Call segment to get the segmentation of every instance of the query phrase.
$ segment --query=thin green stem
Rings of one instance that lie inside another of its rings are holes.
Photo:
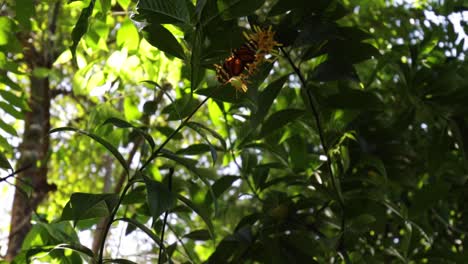
[[[312,93],[307,87],[306,81],[300,70],[294,63],[289,55],[283,47],[279,47],[287,60],[300,80],[302,85],[302,89],[307,96],[314,118],[318,132],[321,144],[325,155],[327,159],[326,161],[330,175],[330,180],[333,188],[337,196],[342,212],[341,231],[340,240],[338,244],[338,249],[343,255],[346,263],[348,263],[347,259],[349,259],[344,246],[343,236],[345,227],[345,208],[343,199],[338,187],[333,171],[332,166],[331,157],[329,154],[329,149],[326,143],[323,129],[318,108],[315,98]]]
[[[164,243],[164,240],[165,228],[167,224],[167,219],[169,212],[169,210],[167,210],[164,216],[162,228],[161,235],[160,239],[161,243]],[[169,191],[172,191],[172,177],[174,172],[174,168],[171,168],[168,177],[168,187]],[[159,264],[163,263],[161,262],[162,260],[161,256],[162,254],[162,247],[159,248],[158,262]]]
[[[98,264],[102,264],[103,262],[103,257],[105,244],[107,235],[113,222],[119,208],[126,194],[129,189],[136,181],[134,181],[130,180],[125,186],[114,209],[113,210],[105,227],[104,233],[101,242],[99,253]]]
[[[211,96],[207,96],[183,121],[177,128],[177,129],[172,132],[166,139],[152,154],[139,170],[139,171],[143,171],[158,155],[160,152],[165,146],[188,122],[193,116],[206,102]]]
[[[160,152],[165,146],[188,122],[193,116],[206,102],[212,95],[208,95],[187,117],[166,139],[151,155],[148,159],[142,166],[139,170],[141,172],[157,157]],[[132,181],[131,178],[125,186],[117,204],[112,212],[106,225],[102,241],[101,242],[98,260],[98,264],[103,264],[103,259],[104,249],[107,235],[113,222],[119,208],[127,191],[136,181]]]

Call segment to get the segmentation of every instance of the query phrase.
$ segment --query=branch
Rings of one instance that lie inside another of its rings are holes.
[[[162,228],[161,235],[160,239],[161,243],[164,243],[164,238],[165,228],[167,223],[167,219],[169,211],[170,210],[167,210],[164,216]],[[172,191],[172,177],[174,172],[174,168],[171,167],[168,176],[168,187],[169,191]],[[159,248],[158,263],[161,264],[162,262],[161,263],[162,258],[161,257],[163,248],[162,246],[160,247]]]
[[[338,250],[343,256],[345,263],[349,263],[349,257],[344,248],[344,241],[345,217],[345,212],[344,201],[342,196],[338,188],[333,172],[331,160],[331,156],[329,154],[329,149],[325,141],[324,133],[321,122],[320,116],[316,102],[315,98],[310,89],[307,89],[307,84],[305,79],[300,70],[294,63],[289,55],[283,47],[279,47],[293,69],[295,73],[299,78],[302,85],[301,88],[307,96],[309,103],[311,107],[314,118],[317,128],[320,140],[324,153],[327,158],[326,162],[329,170],[331,183],[333,188],[336,193],[342,211],[341,228],[340,226],[341,232],[340,239],[338,243]]]

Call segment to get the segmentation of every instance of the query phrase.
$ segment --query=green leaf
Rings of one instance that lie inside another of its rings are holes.
[[[24,113],[21,112],[14,108],[13,106],[2,101],[0,101],[0,108],[4,111],[12,116],[17,119],[22,120],[24,119]]]
[[[122,218],[118,218],[114,220],[117,221],[122,221],[126,222],[135,226],[148,235],[158,246],[163,248],[164,252],[166,252],[166,249],[164,245],[159,238],[158,238],[156,234],[152,232],[152,230],[147,227],[142,223],[130,218],[126,218],[124,217]]]
[[[125,259],[105,259],[104,258],[103,263],[109,263],[126,264],[136,264],[138,263]]]
[[[272,82],[262,91],[258,97],[258,107],[256,113],[251,117],[251,121],[252,127],[256,127],[263,121],[269,110],[274,101],[275,100],[284,84],[288,79],[289,75],[286,75]]]
[[[314,81],[326,82],[331,81],[344,80],[348,80],[359,81],[359,77],[358,77],[352,64],[350,63],[339,60],[335,60],[329,59],[316,67],[311,74],[310,78]]]
[[[187,155],[197,155],[211,151],[211,146],[207,144],[192,144],[186,148],[180,149],[176,151],[176,154]]]
[[[13,151],[12,147],[9,143],[4,137],[0,135],[0,150],[2,150],[8,153],[11,153]]]
[[[200,62],[202,54],[203,40],[202,30],[200,25],[198,25],[193,36],[191,48],[192,48],[190,62],[190,70],[191,90],[192,92],[198,88],[203,79],[205,73],[205,69],[202,66]]]
[[[0,72],[0,83],[2,83],[6,85],[12,89],[18,91],[22,91],[22,90],[21,86],[20,86],[9,78],[5,73]],[[1,23],[0,25],[1,27]]]
[[[194,212],[200,216],[207,226],[211,237],[213,240],[215,239],[214,234],[214,228],[209,215],[206,209],[203,207],[197,205],[185,197],[181,195],[178,195],[177,198],[187,206],[193,210]]]
[[[216,181],[212,186],[211,188],[212,188],[214,194],[214,198],[219,198],[221,194],[231,187],[234,182],[240,179],[240,177],[236,176],[223,176],[217,180]],[[206,204],[210,204],[213,200],[212,201],[213,197],[211,195],[207,194],[205,197],[205,202]]]
[[[13,169],[7,158],[5,157],[3,153],[0,152],[0,168],[13,170]]]
[[[69,201],[66,205],[62,212],[61,221],[71,220],[76,227],[76,223],[80,220],[103,217],[109,216],[114,208],[117,204],[119,199],[119,195],[113,193],[105,194],[77,193],[73,193],[71,196]]]
[[[207,175],[207,170],[203,170],[196,167],[195,167],[197,162],[196,160],[180,157],[169,151],[165,149],[162,149],[160,153],[161,153],[161,156],[165,157],[174,161],[182,165],[190,171],[191,171],[209,188],[209,192],[212,197],[216,197],[207,178],[210,178],[211,175]],[[217,204],[215,201],[215,211],[217,208]]]
[[[341,91],[326,98],[325,104],[332,108],[347,109],[361,109],[366,111],[373,110],[377,110],[381,109],[383,105],[379,98],[375,94],[371,92],[354,89],[347,89]]]
[[[84,8],[81,13],[79,18],[73,29],[71,34],[73,43],[70,49],[72,53],[73,57],[75,57],[76,49],[79,42],[83,35],[87,32],[88,28],[89,18],[92,14],[95,3],[96,0],[91,0],[88,6],[89,7]]]
[[[26,100],[22,99],[24,98],[19,97],[13,93],[9,91],[4,90],[0,90],[0,96],[5,99],[8,103],[13,105],[14,106],[19,108],[22,110],[29,110],[29,106],[27,104]]]
[[[130,51],[134,51],[138,50],[140,38],[139,40],[139,34],[137,29],[130,19],[126,19],[121,25],[121,26],[117,32],[116,40],[117,44],[118,47],[123,48],[121,47],[125,47]]]
[[[111,124],[120,128],[132,128],[139,134],[145,138],[145,139],[149,144],[152,150],[153,148],[153,151],[155,147],[155,143],[152,137],[147,133],[141,129],[134,126],[130,123],[124,120],[118,118],[113,117],[109,118],[108,119],[102,125]]]
[[[140,14],[134,17],[137,20],[145,20],[150,23],[155,24],[174,24],[179,23],[190,24],[190,18],[192,15],[188,7],[187,1],[183,0],[173,0],[169,1],[165,0],[140,0],[137,5],[137,10]]]
[[[150,44],[162,51],[172,56],[174,56],[183,60],[185,59],[185,54],[183,49],[181,45],[173,35],[170,31],[163,26],[158,24],[151,24],[144,27],[143,30],[145,38]]]
[[[10,134],[10,135],[17,136],[18,136],[16,130],[10,125],[6,123],[1,119],[0,120],[0,129],[1,129]]]
[[[16,16],[15,17],[18,22],[22,25],[24,31],[26,31],[30,30],[31,26],[30,18],[32,18],[33,17],[35,13],[35,9],[33,0],[16,0],[15,3],[15,12]]]
[[[160,182],[155,181],[145,177],[144,178],[147,190],[147,200],[150,212],[154,219],[157,220],[161,214],[162,214],[166,211],[169,211],[175,204],[176,197],[168,188],[168,187]]]
[[[206,125],[196,122],[191,121],[187,123],[187,127],[188,126],[192,128],[199,128],[204,130],[210,133],[213,137],[217,138],[222,145],[225,151],[227,147],[226,144],[226,143],[223,137],[213,129],[206,126]]]
[[[224,19],[226,20],[249,15],[253,13],[258,9],[264,4],[265,0],[251,0],[247,1],[243,0],[218,0],[217,3],[219,11]]]
[[[199,104],[199,103],[200,102],[189,95],[187,94],[165,107],[162,111],[163,114],[169,113],[169,118],[168,116],[167,120],[181,120],[190,115]]]
[[[102,138],[92,133],[81,130],[71,127],[59,127],[61,128],[56,128],[51,130],[49,133],[50,134],[63,131],[72,131],[80,134],[85,135],[91,138],[99,143],[104,146],[107,150],[111,152],[114,156],[120,163],[125,170],[128,176],[129,174],[129,167],[126,162],[122,155],[119,153],[117,149],[108,142]]]
[[[268,135],[281,128],[287,124],[302,116],[304,114],[304,110],[298,109],[285,109],[280,111],[276,112],[269,116],[269,118],[263,123],[259,137],[260,138],[262,138]]]
[[[210,234],[208,230],[204,229],[200,230],[196,230],[184,235],[183,237],[186,238],[197,241],[205,241],[210,239]]]

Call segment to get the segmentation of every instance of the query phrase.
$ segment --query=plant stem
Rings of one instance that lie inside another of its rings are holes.
[[[207,96],[183,121],[177,128],[177,129],[172,132],[166,139],[152,154],[139,170],[139,171],[143,171],[157,156],[159,153],[170,140],[184,127],[193,116],[201,107],[211,96]]]
[[[113,222],[119,207],[121,204],[126,194],[129,189],[136,181],[134,181],[130,180],[125,186],[114,209],[113,210],[105,227],[104,233],[101,242],[98,260],[98,264],[102,264],[103,262],[103,258],[104,248],[106,240],[107,235]]]
[[[167,223],[167,219],[169,211],[170,210],[167,210],[164,216],[162,228],[161,235],[160,239],[161,243],[164,243],[164,239],[165,227]],[[169,191],[172,191],[172,177],[174,172],[174,168],[170,168],[170,171],[168,177],[168,187]],[[161,257],[163,248],[162,245],[159,249],[158,263],[161,264],[162,262],[161,263],[162,258]],[[167,252],[166,253],[167,255]]]
[[[187,117],[166,139],[152,154],[139,170],[140,172],[144,170],[158,155],[163,148],[188,122],[193,116],[201,107],[212,95],[208,95]],[[121,195],[120,194],[119,200],[111,214],[105,228],[101,244],[100,249],[98,260],[98,264],[103,264],[103,257],[104,249],[106,238],[112,224],[125,195],[128,190],[136,181],[132,181],[131,178],[125,186]]]
[[[307,96],[309,103],[311,107],[314,118],[317,128],[321,144],[325,155],[327,159],[326,161],[330,175],[331,184],[336,194],[338,199],[337,199],[342,211],[341,231],[340,240],[338,244],[338,250],[343,254],[346,264],[349,258],[344,247],[343,242],[343,237],[345,225],[345,208],[343,198],[336,182],[332,167],[331,157],[329,154],[329,149],[325,141],[324,133],[321,122],[318,106],[316,105],[316,101],[311,91],[307,87],[306,81],[300,70],[294,63],[289,55],[284,49],[283,47],[279,47],[293,69],[295,73],[299,78],[302,85],[302,89]]]

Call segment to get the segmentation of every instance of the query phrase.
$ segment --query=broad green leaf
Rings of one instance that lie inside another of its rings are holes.
[[[184,235],[183,237],[186,238],[197,241],[204,241],[209,240],[211,236],[210,235],[209,231],[205,229],[201,229],[203,230],[196,230]]]
[[[269,116],[267,120],[263,123],[259,137],[262,138],[272,133],[281,128],[287,124],[302,116],[304,114],[304,110],[298,109],[286,109],[276,112]]]
[[[7,158],[5,157],[3,153],[0,152],[0,168],[13,170],[13,169]]]
[[[124,114],[126,119],[129,120],[137,120],[141,117],[141,113],[138,108],[138,104],[135,98],[130,97],[126,97],[124,100]]]
[[[219,140],[225,150],[227,148],[226,145],[225,139],[217,132],[214,129],[207,126],[203,124],[198,122],[190,121],[191,122],[187,122],[187,126],[191,127],[192,128],[199,128],[204,130],[208,132],[213,136]]]
[[[163,0],[139,0],[137,7],[138,14],[134,19],[141,20],[145,20],[153,24],[173,24],[177,23],[190,24],[190,18],[192,15],[190,11],[186,0],[173,0],[169,1]]]
[[[260,93],[258,101],[257,110],[255,114],[251,118],[252,127],[257,127],[263,120],[267,114],[271,106],[278,95],[285,82],[288,80],[289,75],[286,75],[272,82]]]
[[[137,29],[130,19],[126,19],[121,25],[120,29],[118,30],[116,39],[118,47],[123,48],[121,47],[125,47],[130,51],[135,51],[138,49],[139,43],[139,35]]]
[[[373,93],[365,91],[354,89],[347,89],[335,94],[331,95],[325,99],[325,103],[330,107],[344,109],[361,109],[366,111],[373,110],[377,110],[382,108],[382,103],[378,97]]]
[[[198,155],[211,151],[211,146],[207,144],[192,144],[186,148],[180,149],[176,151],[176,154],[187,155]]]
[[[215,201],[215,212],[217,209],[217,205],[215,197],[215,195],[208,180],[208,179],[213,178],[213,175],[212,175],[210,170],[204,170],[200,168],[195,167],[197,163],[197,161],[195,160],[181,157],[167,150],[163,149],[162,151],[161,149],[161,156],[165,157],[174,161],[180,164],[192,172],[209,188],[208,191]]]
[[[197,205],[190,200],[185,197],[181,195],[179,195],[176,197],[188,207],[194,211],[194,212],[200,216],[207,226],[210,235],[213,240],[215,239],[214,233],[214,229],[210,216],[205,208],[200,205]]]
[[[75,54],[77,46],[79,42],[83,35],[87,32],[88,28],[89,18],[91,17],[96,0],[91,0],[88,6],[82,10],[78,20],[73,29],[71,34],[73,43],[70,49],[72,53],[73,57],[75,57]]]
[[[203,39],[203,35],[202,33],[201,26],[198,24],[192,37],[193,39],[191,45],[190,70],[191,91],[197,90],[200,84],[203,79],[205,73],[205,69],[201,66],[201,59],[203,43],[202,44]]]
[[[158,24],[151,24],[144,27],[143,30],[145,38],[150,44],[162,51],[172,56],[179,58],[183,60],[185,59],[185,55],[183,47],[181,45],[173,35],[170,31],[163,26]]]
[[[23,89],[18,84],[13,81],[4,73],[0,72],[0,83],[2,83],[6,85],[12,89],[13,90],[19,91],[23,91]],[[1,30],[0,32],[0,38],[1,36]]]
[[[0,120],[0,129],[1,129],[10,134],[10,135],[17,136],[18,136],[18,135],[15,129],[10,125],[5,122],[1,119]]]
[[[22,120],[24,119],[24,113],[21,112],[14,108],[13,106],[2,101],[0,101],[0,109],[1,109],[12,116],[13,117],[17,119]]]
[[[6,101],[10,104],[21,109],[22,110],[28,110],[29,108],[25,99],[23,98],[22,98],[9,91],[4,90],[0,90],[0,96]]]
[[[176,130],[168,126],[156,126],[155,129],[167,137],[168,137]],[[173,139],[178,140],[182,139],[183,137],[181,133],[179,132],[173,136]]]
[[[22,45],[18,40],[16,37],[16,33],[18,30],[18,28],[13,20],[7,16],[0,16],[0,51],[11,52],[21,52],[21,49]],[[5,74],[3,72],[0,76]]]
[[[111,194],[113,193],[105,194],[77,193],[73,193],[70,198],[69,202],[68,202],[63,210],[60,220],[63,221],[69,220],[73,221],[75,226],[78,221],[81,220],[93,218],[105,217],[109,216],[114,209],[118,202],[119,198],[117,194]]]
[[[24,32],[30,30],[31,26],[30,18],[34,17],[35,9],[33,0],[16,0],[15,3],[15,11],[16,17],[15,15],[16,20],[20,23],[23,28]]]
[[[181,120],[188,116],[198,107],[199,103],[199,101],[187,94],[180,98],[178,99],[169,105],[165,107],[162,111],[163,114],[169,113],[169,118],[168,116],[167,120]]]
[[[125,170],[128,176],[129,174],[129,167],[127,163],[123,157],[115,147],[113,146],[108,142],[102,138],[92,133],[81,130],[71,127],[59,127],[61,128],[56,128],[51,130],[49,133],[50,134],[57,132],[66,131],[72,131],[80,134],[85,135],[91,138],[99,143],[104,146],[107,150],[111,152],[114,156],[120,163]]]
[[[132,125],[132,124],[124,120],[118,118],[112,117],[111,117],[104,122],[103,125],[110,124],[111,124],[120,128],[133,128],[139,134],[144,137],[152,149],[154,149],[155,145],[155,143],[152,137],[147,133],[141,129]]]
[[[149,207],[150,213],[156,221],[162,213],[163,214],[165,211],[169,211],[175,204],[176,199],[175,194],[170,191],[167,186],[159,182],[150,179],[146,177],[143,178],[145,182],[147,191],[147,200]]]
[[[126,264],[136,264],[138,263],[125,259],[119,258],[117,259],[105,259],[104,258],[103,263],[109,263]]]
[[[252,14],[264,4],[265,0],[251,0],[247,1],[243,0],[217,0],[218,9],[224,19],[231,19]]]
[[[126,222],[135,226],[148,235],[158,246],[163,248],[164,252],[166,252],[165,246],[164,245],[155,233],[151,232],[153,231],[147,227],[142,223],[130,218],[124,218],[119,218],[114,221],[122,221]]]
[[[4,151],[8,153],[11,153],[13,151],[12,148],[12,147],[8,141],[1,135],[0,136],[0,151]]]
[[[211,188],[212,188],[214,194],[214,198],[219,198],[221,194],[231,187],[234,182],[240,179],[240,177],[236,176],[223,176],[217,180],[216,181],[212,186]],[[209,204],[213,201],[213,197],[211,195],[207,194],[205,197],[205,203]]]
[[[310,78],[314,81],[319,81],[323,82],[343,80],[348,80],[359,81],[359,77],[358,77],[352,64],[344,61],[336,60],[329,59],[316,67],[313,71]]]

